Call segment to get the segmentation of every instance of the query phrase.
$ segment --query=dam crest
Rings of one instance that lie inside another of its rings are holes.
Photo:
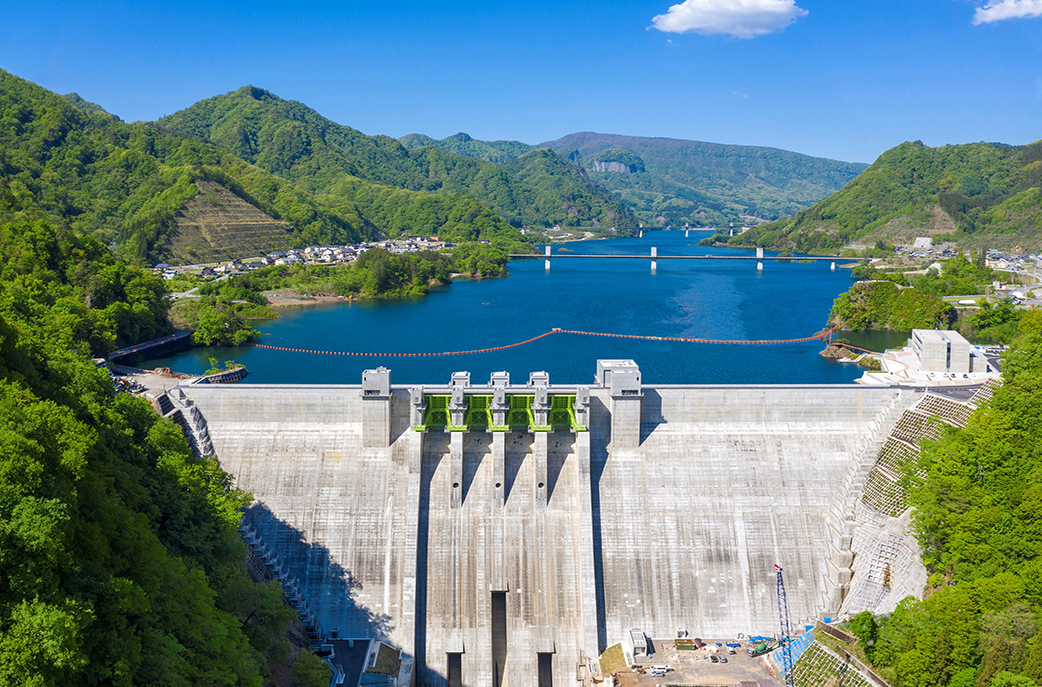
[[[501,686],[590,683],[604,648],[627,640],[633,627],[653,638],[777,635],[774,564],[783,564],[794,626],[847,611],[889,611],[906,594],[920,595],[926,580],[894,467],[885,457],[912,446],[930,430],[938,403],[969,407],[916,388],[848,385],[729,386],[645,385],[633,360],[600,360],[590,384],[558,385],[538,371],[518,385],[504,372],[479,385],[465,372],[453,374],[448,385],[393,386],[388,369],[367,370],[360,385],[180,385],[159,398],[162,414],[176,415],[197,452],[217,455],[221,465],[255,500],[243,519],[327,639],[379,641],[403,653],[389,684]]]

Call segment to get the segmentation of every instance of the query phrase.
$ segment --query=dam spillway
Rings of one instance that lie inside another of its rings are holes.
[[[392,387],[386,370],[369,371],[361,386],[178,386],[201,417],[222,467],[256,500],[245,518],[298,585],[324,631],[347,639],[377,638],[403,650],[414,684],[488,686],[568,683],[596,671],[597,655],[638,627],[651,638],[674,638],[679,631],[709,639],[778,632],[773,564],[785,566],[790,611],[796,624],[838,612],[851,583],[854,506],[893,423],[923,395],[909,388],[852,386],[644,386],[632,361],[601,361],[593,384],[551,386],[545,375],[533,374],[526,384],[512,384],[503,376],[478,385],[461,373],[448,386]],[[528,399],[528,428],[509,419],[511,398]],[[475,425],[473,409],[480,405],[487,422]]]

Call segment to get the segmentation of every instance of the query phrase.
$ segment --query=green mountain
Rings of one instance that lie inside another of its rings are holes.
[[[583,166],[593,180],[614,191],[643,222],[703,225],[748,222],[754,218],[775,219],[798,212],[839,189],[864,169],[866,165],[813,157],[771,148],[729,145],[665,138],[649,138],[581,132],[540,144],[563,153]]]
[[[99,104],[86,100],[74,92],[61,96],[71,104],[83,111],[89,113],[103,114],[115,117]]]
[[[775,219],[798,212],[841,188],[867,166],[859,163],[846,163],[768,148],[707,143],[674,139],[633,137],[582,132],[534,146],[515,141],[478,141],[463,133],[439,140],[413,133],[398,140],[409,150],[430,147],[506,165],[538,149],[552,149],[585,170],[589,179],[613,192],[644,224],[672,224],[717,225],[729,222],[743,223],[755,219]]]
[[[71,104],[67,99],[0,70],[0,221],[19,217],[45,215],[95,237],[138,260],[155,261],[173,259],[184,262],[251,255],[260,250],[320,243],[348,243],[379,235],[396,235],[402,231],[439,235],[448,240],[476,238],[521,242],[522,236],[503,219],[474,199],[455,194],[411,191],[379,185],[342,174],[331,176],[341,187],[334,196],[314,185],[302,186],[253,165],[220,146],[147,123],[126,124],[109,115]]]
[[[420,134],[410,134],[398,139],[405,148],[411,150],[430,146],[459,155],[477,158],[498,164],[504,164],[534,149],[536,147],[517,141],[508,141],[504,140],[490,141],[475,140],[467,134],[462,132],[439,140]]]
[[[792,218],[756,227],[732,241],[808,252],[833,250],[846,246],[871,246],[880,241],[887,244],[911,242],[917,235],[955,240],[967,247],[990,247],[1029,251],[1038,250],[1042,245],[1042,141],[1023,146],[983,143],[927,147],[920,142],[906,142],[885,152],[871,167],[837,193]]]
[[[596,223],[633,227],[635,219],[608,191],[592,183],[580,170],[562,161],[547,160],[544,154],[517,165],[525,174],[515,177],[513,168],[427,146],[411,151],[396,140],[385,136],[368,136],[352,128],[332,122],[301,103],[284,100],[262,89],[249,86],[205,100],[177,113],[163,118],[157,123],[168,130],[205,139],[219,145],[263,169],[298,183],[303,188],[320,193],[337,186],[346,174],[364,181],[410,190],[465,195],[480,201],[515,225],[583,225]]]

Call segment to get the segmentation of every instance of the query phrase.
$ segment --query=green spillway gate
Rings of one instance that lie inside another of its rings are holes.
[[[415,430],[420,431],[435,429],[445,429],[449,423],[449,415],[448,406],[452,397],[448,395],[425,395],[424,398],[426,408],[423,419],[423,423],[414,427]]]
[[[587,427],[578,425],[575,410],[576,395],[553,395],[549,397],[550,404],[549,421],[550,426],[555,430],[564,429],[570,429],[574,431],[586,431]]]
[[[468,407],[465,416],[465,423],[468,430],[484,430],[489,428],[492,424],[491,404],[494,398],[490,395],[474,395],[470,396],[466,396]]]
[[[507,395],[506,425],[494,426],[492,409],[493,395],[465,395],[467,406],[464,418],[464,425],[456,427],[450,424],[449,406],[452,396],[428,394],[424,396],[426,407],[422,424],[413,427],[416,431],[437,430],[462,431],[476,430],[507,431],[541,431],[560,430],[587,431],[587,427],[578,425],[574,407],[576,395],[549,395],[548,400],[550,405],[548,425],[544,427],[535,427],[533,408],[534,395]]]
[[[526,430],[534,425],[534,415],[531,407],[534,400],[534,396],[526,395],[512,395],[507,397],[509,404],[509,409],[507,413],[506,423],[510,430],[521,431]]]

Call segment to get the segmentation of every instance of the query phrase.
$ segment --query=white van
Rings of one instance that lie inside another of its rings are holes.
[[[659,672],[660,670],[663,674],[671,669],[667,664],[654,664],[649,666],[647,670]]]

